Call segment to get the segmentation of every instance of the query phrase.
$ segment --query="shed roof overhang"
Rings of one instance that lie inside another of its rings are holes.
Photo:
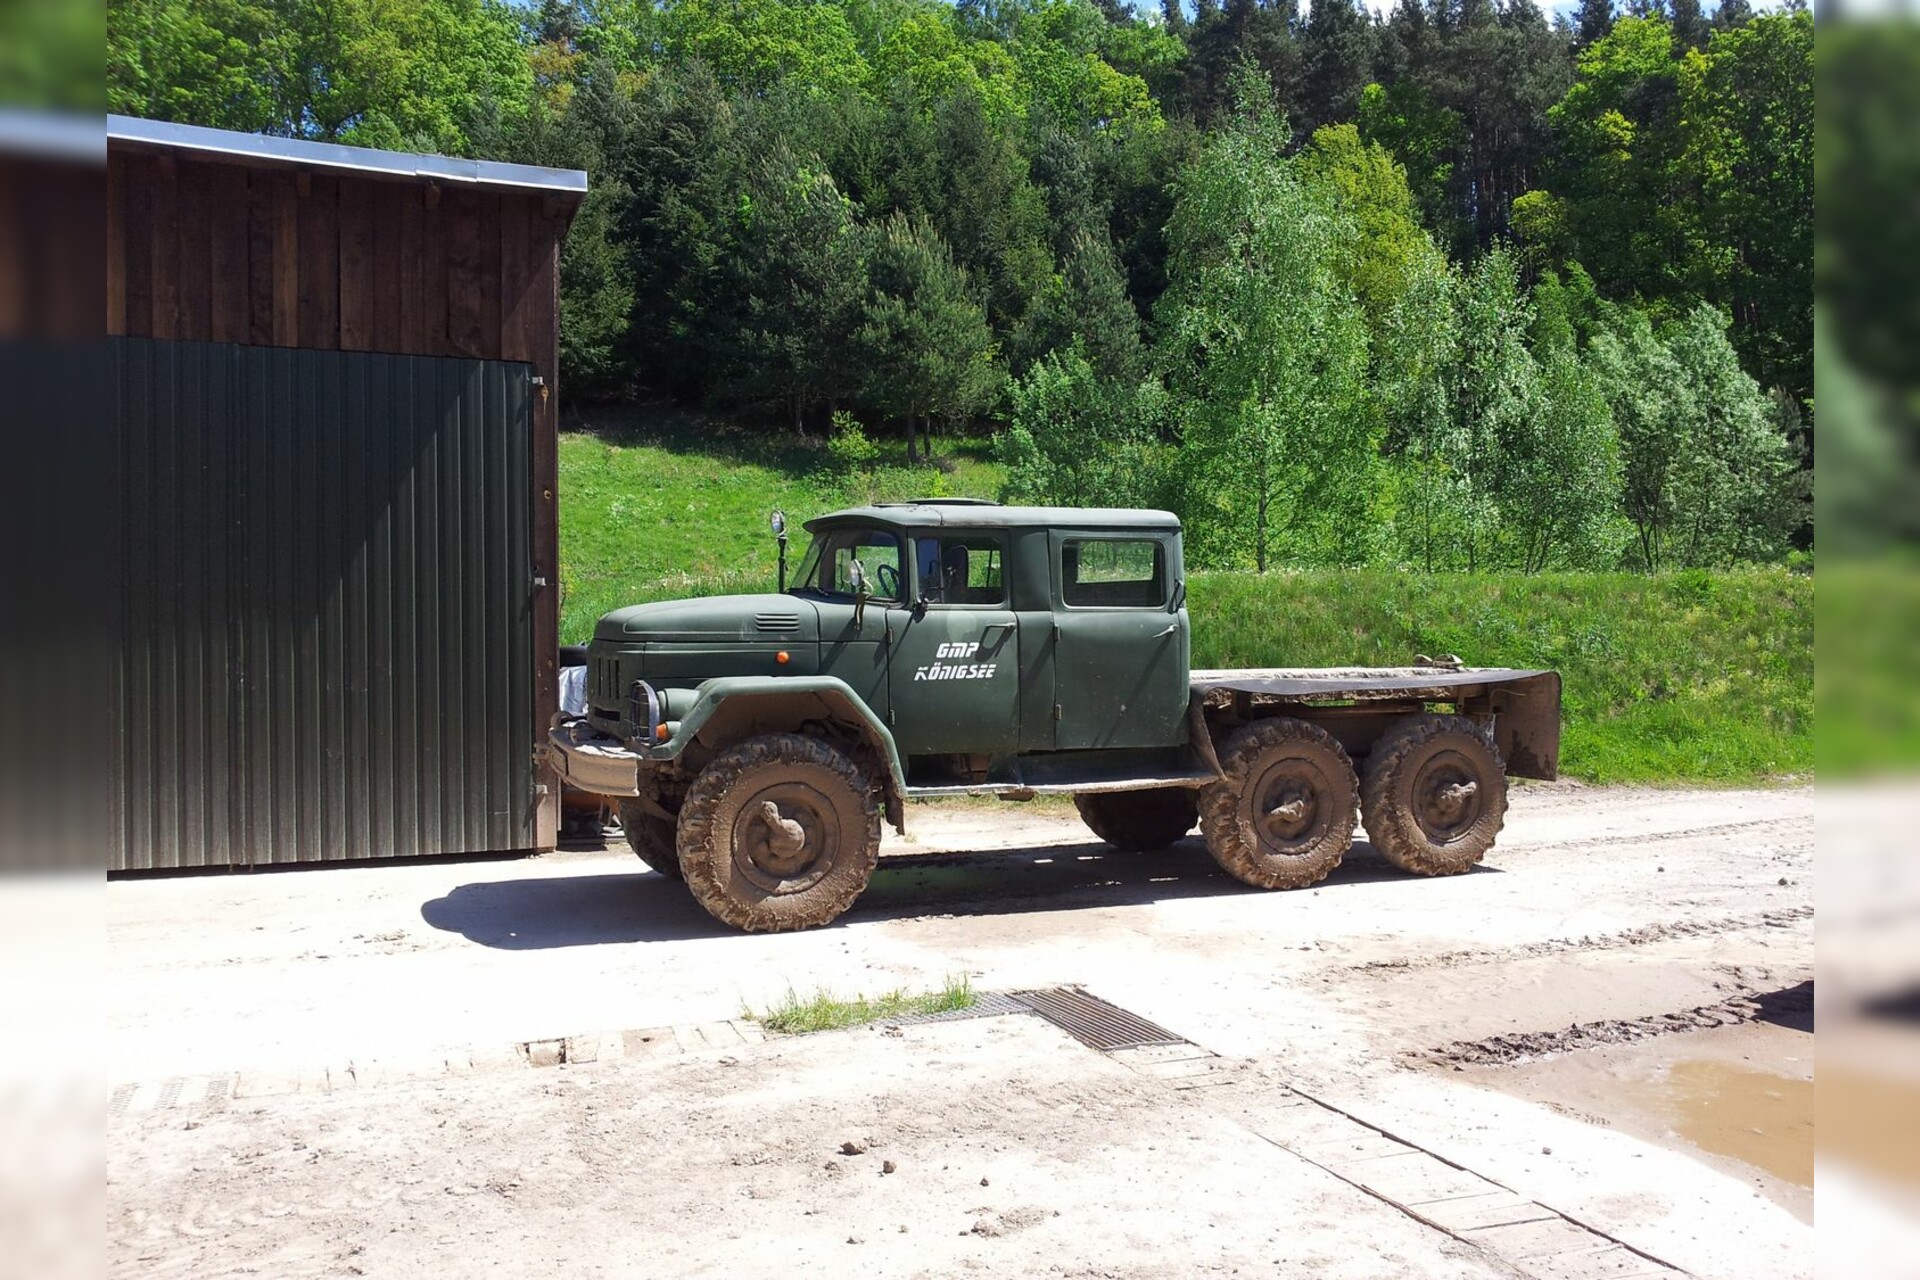
[[[452,187],[468,187],[554,198],[571,214],[587,193],[586,172],[436,155],[396,152],[121,116],[108,115],[106,134],[109,148],[157,154],[188,154],[250,166],[331,171],[379,180],[404,181]]]

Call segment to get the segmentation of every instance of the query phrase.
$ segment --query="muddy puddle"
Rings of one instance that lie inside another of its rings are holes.
[[[1515,1065],[1469,1068],[1469,1078],[1592,1124],[1611,1128],[1685,1153],[1753,1185],[1753,1189],[1811,1223],[1814,1158],[1814,1045],[1812,1033],[1764,1022],[1661,1037],[1559,1055]]]
[[[1667,1069],[1663,1091],[1678,1134],[1700,1149],[1739,1160],[1796,1185],[1811,1189],[1814,1180],[1814,1082],[1810,1079],[1796,1079],[1708,1058],[1677,1061]]]

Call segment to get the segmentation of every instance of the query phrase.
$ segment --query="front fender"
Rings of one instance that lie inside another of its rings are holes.
[[[808,720],[832,720],[847,724],[874,748],[874,754],[885,763],[889,819],[897,829],[903,829],[905,784],[903,765],[892,733],[844,680],[829,676],[737,676],[712,679],[699,686],[693,704],[677,722],[669,722],[669,738],[646,751],[650,759],[675,759],[695,741],[715,751],[762,732],[791,732]]]

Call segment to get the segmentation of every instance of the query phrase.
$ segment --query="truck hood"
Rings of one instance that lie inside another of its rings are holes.
[[[632,606],[607,613],[598,621],[595,639],[631,644],[638,642],[804,642],[818,639],[818,613],[814,603],[791,595],[765,594],[702,597]]]

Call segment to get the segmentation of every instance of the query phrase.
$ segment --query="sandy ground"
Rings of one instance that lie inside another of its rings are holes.
[[[1810,791],[1640,791],[1556,785],[1519,788],[1501,845],[1475,874],[1431,881],[1395,873],[1364,845],[1319,889],[1282,895],[1248,891],[1215,870],[1196,838],[1160,855],[1115,855],[1067,816],[1017,805],[912,811],[912,839],[892,842],[868,896],[834,928],[765,938],[722,932],[673,884],[616,849],[541,858],[110,883],[108,1250],[115,1275],[715,1275],[1509,1276],[1810,1275],[1810,1109],[1813,819]],[[786,993],[935,987],[962,973],[984,992],[1076,984],[1191,1041],[1166,1056],[1097,1053],[1030,1014],[766,1040],[739,1016]]]

